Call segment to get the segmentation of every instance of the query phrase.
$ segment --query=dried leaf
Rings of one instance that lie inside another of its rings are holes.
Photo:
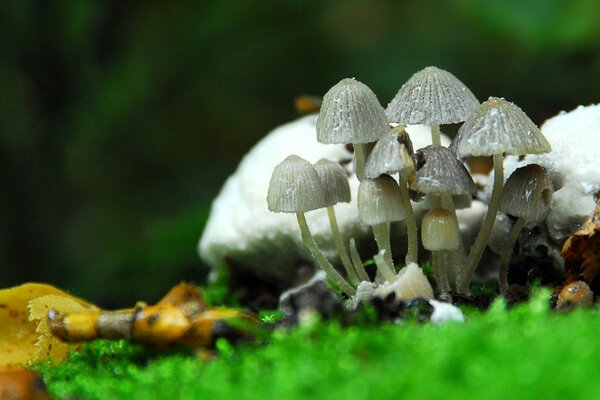
[[[70,347],[51,336],[46,323],[46,310],[52,308],[72,312],[76,310],[88,310],[96,307],[63,291],[50,285],[35,283],[27,283],[16,287],[0,290],[0,371],[18,370],[24,365],[31,361],[39,361],[50,357],[57,362],[63,360]]]
[[[593,213],[581,226],[578,230],[567,239],[563,246],[561,254],[565,263],[565,271],[571,280],[581,277],[590,285],[600,272],[600,200]]]

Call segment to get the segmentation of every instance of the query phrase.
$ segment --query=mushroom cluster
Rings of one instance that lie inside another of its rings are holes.
[[[343,79],[325,94],[316,127],[317,141],[327,144],[344,144],[354,149],[353,167],[360,182],[357,195],[359,221],[371,229],[379,250],[373,257],[377,268],[376,276],[370,277],[352,239],[341,237],[337,225],[334,207],[338,202],[350,202],[351,193],[346,172],[339,164],[323,159],[314,164],[292,154],[276,167],[271,178],[267,199],[269,211],[296,214],[304,244],[335,286],[349,298],[362,296],[363,288],[375,285],[391,285],[404,274],[397,271],[398,260],[390,239],[390,227],[393,222],[405,220],[407,243],[403,263],[413,269],[418,265],[419,236],[422,248],[431,252],[431,259],[440,298],[449,299],[452,286],[450,277],[454,277],[455,291],[463,295],[469,295],[469,284],[488,240],[498,211],[504,212],[515,219],[499,280],[501,293],[506,290],[506,279],[511,250],[521,229],[535,225],[547,212],[552,186],[541,167],[533,165],[516,171],[502,190],[504,180],[502,164],[504,154],[526,154],[550,152],[550,145],[536,126],[517,106],[503,99],[491,97],[481,104],[469,89],[451,73],[435,67],[427,67],[413,75],[400,89],[385,110],[371,89],[355,79]],[[493,158],[495,179],[491,200],[479,234],[468,253],[464,247],[456,216],[456,208],[468,208],[478,189],[462,161],[471,156],[488,156]],[[333,241],[343,267],[343,274],[323,255],[311,235],[304,213],[319,208],[327,208]],[[414,124],[431,125],[432,145],[415,151],[405,127]],[[440,125],[463,123],[449,148],[441,146]],[[412,202],[420,202],[429,210],[422,219],[420,237]]]

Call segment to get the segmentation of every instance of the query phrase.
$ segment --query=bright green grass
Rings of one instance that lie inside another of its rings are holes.
[[[544,292],[528,303],[507,312],[502,302],[496,302],[487,313],[469,313],[467,323],[440,326],[409,324],[341,327],[338,323],[318,323],[286,332],[276,331],[267,343],[233,348],[226,342],[219,343],[220,356],[207,364],[184,352],[153,352],[122,342],[98,342],[85,346],[82,351],[72,354],[68,362],[56,367],[40,366],[52,394],[58,398],[117,399],[373,399],[594,399],[600,398],[600,312],[596,310],[577,311],[569,314],[551,313],[546,306],[548,293]]]

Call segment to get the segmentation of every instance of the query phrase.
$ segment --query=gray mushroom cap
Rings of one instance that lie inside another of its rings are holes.
[[[469,194],[474,195],[477,191],[476,186],[466,168],[456,157],[456,155],[449,149],[439,145],[431,145],[419,150],[416,155],[416,170],[409,180],[411,189],[421,193],[438,195],[445,194],[458,195]]]
[[[528,221],[529,226],[535,225],[543,220],[548,212],[552,201],[553,187],[551,180],[543,167],[536,164],[529,164],[514,171],[507,180],[503,188],[500,207],[500,211],[516,217],[521,217]]]
[[[464,122],[480,103],[466,86],[451,73],[436,67],[430,66],[416,73],[403,85],[387,107],[386,112],[389,121],[404,124],[415,124],[438,125]]]
[[[374,179],[365,179],[360,184],[357,197],[359,218],[362,223],[371,226],[405,219],[405,211],[402,205],[401,200],[400,188],[395,180],[390,175],[382,175]]]
[[[376,141],[386,132],[390,129],[384,110],[376,96],[368,86],[354,79],[343,79],[329,90],[324,96],[316,126],[317,132],[317,140],[322,143],[329,144],[367,143]]]
[[[332,206],[340,202],[345,202],[347,203],[351,201],[351,192],[347,174],[343,167],[338,163],[325,159],[321,159],[313,165],[321,181],[324,192],[326,206]]]
[[[491,97],[479,106],[461,127],[450,147],[459,158],[474,156],[489,156],[501,153],[518,155],[525,154],[539,154],[551,151],[551,146],[540,130],[518,106],[501,98]]]
[[[315,169],[311,163],[295,155],[291,155],[275,167],[270,182],[267,197],[268,209],[273,212],[281,212],[288,213],[305,212],[325,207],[326,201],[321,181]]]
[[[394,129],[382,136],[375,145],[370,154],[367,160],[365,168],[365,177],[372,179],[384,174],[391,174],[414,169],[413,161],[408,148],[402,142],[397,130]]]

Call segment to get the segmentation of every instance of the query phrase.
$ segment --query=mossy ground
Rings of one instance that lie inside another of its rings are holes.
[[[527,303],[507,311],[502,301],[496,301],[487,312],[468,312],[466,323],[437,326],[412,322],[400,324],[342,326],[337,322],[321,322],[287,331],[276,331],[263,343],[232,346],[224,341],[218,343],[218,357],[209,362],[201,362],[189,351],[152,351],[122,341],[116,342],[99,341],[86,345],[60,366],[44,365],[38,367],[55,398],[108,399],[292,399],[317,398],[327,399],[381,399],[404,398],[427,399],[527,399],[600,398],[600,346],[597,341],[600,330],[600,309],[580,310],[567,314],[550,312],[547,305],[548,293],[544,292]]]

